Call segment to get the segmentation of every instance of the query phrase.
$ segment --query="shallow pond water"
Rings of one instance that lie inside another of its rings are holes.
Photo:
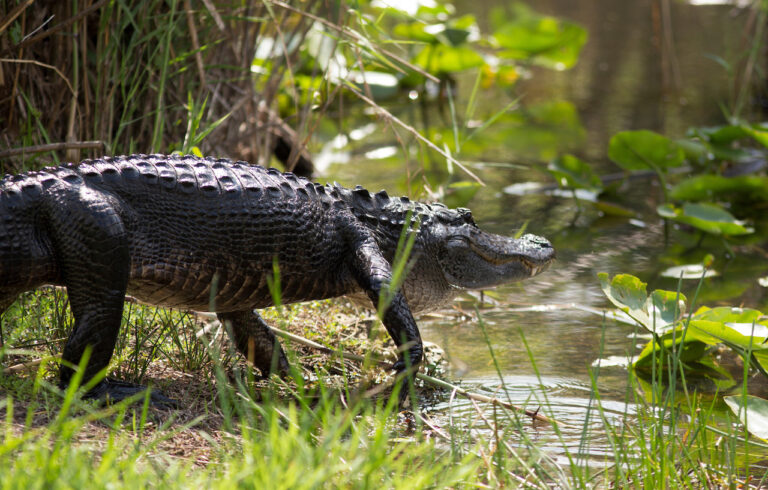
[[[661,272],[676,264],[699,261],[706,250],[696,248],[696,237],[664,225],[654,211],[661,194],[656,180],[648,178],[625,180],[618,192],[622,205],[637,212],[635,219],[604,216],[589,203],[578,204],[572,197],[549,188],[535,190],[531,183],[553,183],[544,170],[548,159],[566,150],[597,164],[606,173],[619,171],[606,158],[608,139],[619,130],[644,128],[679,138],[690,127],[724,123],[720,105],[731,102],[730,80],[712,56],[732,57],[739,49],[749,12],[729,6],[671,2],[671,39],[667,39],[654,1],[633,2],[549,0],[531,5],[538,10],[578,22],[589,30],[589,40],[575,69],[561,72],[533,69],[532,78],[519,86],[525,108],[544,107],[557,115],[557,123],[544,127],[501,119],[463,149],[459,156],[486,184],[468,203],[479,225],[488,231],[510,235],[521,227],[552,240],[559,257],[550,270],[531,280],[501,288],[480,303],[476,296],[464,295],[451,311],[422,318],[420,326],[424,338],[443,346],[463,386],[490,390],[518,405],[550,407],[549,415],[574,426],[564,430],[562,441],[552,431],[538,431],[535,436],[557,456],[567,447],[601,461],[610,451],[598,432],[591,436],[585,449],[582,431],[593,397],[591,370],[602,358],[603,363],[596,384],[608,417],[618,421],[633,413],[624,362],[648,339],[637,339],[634,326],[603,319],[598,312],[609,307],[596,278],[598,272],[634,274],[649,283],[649,288],[676,289],[676,280],[665,278]],[[384,121],[360,115],[346,119],[339,139],[329,126],[318,133],[326,141],[318,158],[324,178],[347,185],[361,184],[370,189],[387,188],[391,194],[409,194],[410,184],[428,179],[434,191],[454,180],[468,180],[460,171],[449,177],[442,161],[411,152],[409,158]],[[731,257],[715,243],[716,269],[720,276],[704,280],[699,303],[714,306],[724,304],[768,309],[768,296],[756,279],[768,275],[768,256],[757,246]],[[447,109],[439,103],[399,100],[381,102],[397,116],[416,127],[444,124]],[[493,3],[459,2],[458,9],[475,14],[481,24],[488,21]],[[479,112],[487,116],[498,110],[504,93],[483,92]],[[469,402],[458,400],[436,407],[446,413],[474,410]],[[459,80],[458,106],[471,81]],[[682,290],[691,297],[697,282],[685,281]],[[488,335],[487,343],[477,321],[480,314]],[[495,355],[498,372],[488,347]]]

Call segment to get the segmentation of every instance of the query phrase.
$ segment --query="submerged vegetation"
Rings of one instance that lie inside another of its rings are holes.
[[[518,86],[548,70],[568,70],[576,65],[589,36],[585,28],[518,3],[483,14],[462,14],[449,2],[415,4],[410,11],[379,2],[192,2],[188,0],[66,2],[15,0],[0,9],[0,167],[9,173],[91,156],[158,151],[218,155],[269,164],[278,139],[292,144],[280,159],[290,170],[312,149],[318,169],[328,168],[323,156],[350,147],[375,159],[397,159],[398,186],[407,194],[439,199],[454,207],[467,205],[503,169],[537,175],[541,182],[505,187],[499,197],[529,193],[566,195],[573,198],[571,229],[587,228],[579,218],[598,215],[640,225],[659,220],[666,245],[649,292],[640,272],[628,268],[589,278],[619,310],[603,312],[597,356],[588,371],[591,384],[578,422],[564,420],[559,400],[550,399],[534,347],[522,330],[515,340],[525,346],[538,387],[526,395],[526,406],[555,421],[545,425],[505,406],[456,401],[456,394],[415,386],[421,405],[400,413],[385,370],[296,344],[293,380],[258,380],[222,338],[221,329],[191,314],[128,304],[110,375],[131,381],[156,383],[183,406],[172,413],[151,408],[140,400],[102,408],[79,400],[74,387],[63,392],[55,387],[56,360],[72,324],[65,293],[52,287],[25,294],[3,315],[0,333],[0,476],[8,488],[132,486],[301,488],[563,487],[758,487],[766,485],[768,330],[763,299],[740,297],[743,287],[707,281],[744,260],[748,280],[767,283],[768,265],[753,265],[755,255],[765,260],[768,127],[746,109],[764,45],[767,8],[759,1],[749,8],[753,29],[741,60],[716,59],[735,86],[718,126],[693,126],[683,135],[667,135],[647,129],[616,127],[598,162],[578,151],[586,136],[576,105],[566,100],[528,101]],[[281,329],[365,357],[386,350],[378,320],[344,302],[323,302],[271,309],[266,318]],[[602,382],[606,375],[605,338],[619,321],[635,328],[620,366],[626,367],[626,391],[607,397]],[[457,309],[450,318],[457,324],[472,318],[484,336],[500,384],[488,395],[510,397],[497,345],[488,335],[484,309]],[[514,162],[495,161],[495,147],[513,148]],[[382,144],[384,132],[396,143]],[[491,292],[480,300],[497,301]]]

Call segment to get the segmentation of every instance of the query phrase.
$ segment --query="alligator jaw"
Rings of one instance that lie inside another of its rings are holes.
[[[478,228],[474,228],[466,235],[447,240],[446,250],[441,265],[447,281],[454,286],[464,289],[483,289],[529,278],[546,270],[555,258],[555,251],[546,239],[529,234],[519,238],[513,238],[487,233]]]
[[[511,238],[487,233],[478,229],[469,236],[469,247],[487,262],[496,266],[503,266],[515,262],[521,263],[530,273],[528,277],[532,277],[547,269],[555,257],[555,252],[549,241],[539,236],[528,234],[520,238]]]

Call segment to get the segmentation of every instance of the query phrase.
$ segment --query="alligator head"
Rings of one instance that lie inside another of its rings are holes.
[[[403,290],[412,311],[417,313],[432,310],[448,304],[461,289],[485,289],[531,277],[547,269],[555,257],[555,251],[547,239],[530,234],[514,238],[484,232],[476,225],[469,210],[461,208],[453,210],[439,203],[429,204],[411,201],[406,198],[389,198],[384,191],[373,195],[361,188],[348,190],[335,186],[334,188],[350,206],[353,212],[370,227],[387,259],[392,261],[396,253],[398,239],[404,226],[419,230],[412,250],[410,271],[404,281]]]
[[[488,233],[477,227],[467,209],[457,209],[454,219],[437,224],[430,231],[437,245],[435,252],[437,260],[447,282],[455,287],[463,289],[483,289],[529,278],[547,269],[555,257],[555,251],[548,240],[529,233],[519,238],[514,238]]]

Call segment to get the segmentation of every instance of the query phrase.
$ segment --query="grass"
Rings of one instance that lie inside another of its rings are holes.
[[[240,357],[231,354],[227,339],[215,330],[205,330],[188,315],[144,306],[129,305],[112,369],[129,380],[154,383],[166,394],[181,400],[181,410],[166,411],[150,408],[140,401],[102,408],[76,399],[74,389],[63,393],[55,388],[56,364],[44,363],[29,375],[13,374],[0,377],[0,472],[8,488],[84,488],[161,486],[171,488],[244,486],[262,488],[382,488],[570,487],[673,488],[746,486],[757,487],[764,482],[759,463],[768,448],[752,441],[729,414],[719,409],[714,398],[683,391],[673,397],[628,372],[628,401],[622,414],[604,405],[600,392],[599,367],[593,370],[592,398],[581,425],[532,426],[529,419],[499,407],[477,404],[470,410],[454,403],[435,413],[428,404],[414,414],[396,411],[396,395],[367,396],[368,389],[381,383],[383,373],[301,347],[290,354],[300,374],[295,380],[255,380]],[[267,310],[267,321],[330,346],[341,343],[346,350],[360,352],[382,348],[381,340],[367,341],[371,319],[350,306],[327,301]],[[66,303],[57,289],[47,289],[26,295],[23,308],[11,308],[4,321],[7,339],[32,345],[22,353],[5,349],[4,366],[59,351],[62,341],[41,345],[34,342],[51,337],[39,320],[65,317]],[[556,421],[559,407],[549,402],[544,394],[531,402]],[[600,462],[590,450],[597,443],[610,454]],[[422,399],[432,396],[421,386],[416,389]],[[563,448],[552,454],[553,441]],[[450,393],[435,394],[445,402]]]

